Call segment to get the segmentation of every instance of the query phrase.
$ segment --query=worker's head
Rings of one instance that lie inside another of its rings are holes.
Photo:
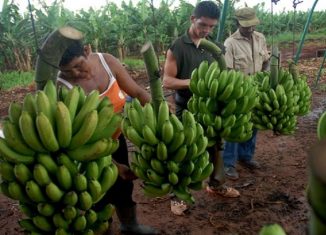
[[[197,37],[202,38],[206,37],[212,32],[214,28],[217,24],[220,16],[220,10],[216,3],[212,1],[200,1],[196,6],[191,16],[192,29],[194,33],[195,33]]]
[[[59,64],[60,70],[63,77],[76,79],[77,78],[82,78],[87,75],[89,70],[90,70],[87,58],[90,52],[90,51],[87,46],[86,48],[81,41],[74,41],[66,50],[63,55]]]
[[[235,14],[235,18],[237,22],[237,25],[241,34],[246,37],[250,37],[255,29],[255,26],[259,24],[260,22],[258,18],[257,19],[255,11],[253,8],[245,7],[237,10],[236,10]]]

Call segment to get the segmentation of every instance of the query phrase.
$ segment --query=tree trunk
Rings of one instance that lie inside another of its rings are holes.
[[[123,48],[124,47],[120,46],[118,48],[119,59],[121,63],[123,60],[123,55],[124,51],[123,53]]]
[[[22,71],[23,69],[23,64],[21,60],[21,55],[20,57],[19,49],[15,48],[14,47],[13,51],[15,59],[15,66],[18,70]]]

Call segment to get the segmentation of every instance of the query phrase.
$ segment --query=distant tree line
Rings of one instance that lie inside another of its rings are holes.
[[[35,31],[34,35],[30,13],[27,8],[22,15],[18,6],[14,1],[4,0],[0,17],[0,71],[13,70],[28,71],[33,69],[37,53],[37,46],[40,47],[45,39],[54,29],[67,25],[75,27],[84,33],[86,42],[91,44],[94,51],[102,51],[112,53],[122,60],[127,56],[139,56],[139,50],[146,41],[151,41],[158,55],[164,53],[171,42],[186,31],[190,23],[189,18],[194,7],[185,0],[180,0],[178,7],[172,9],[173,0],[161,0],[159,7],[154,7],[153,0],[141,0],[136,6],[130,1],[122,1],[120,6],[114,3],[110,3],[96,10],[92,8],[74,12],[65,8],[63,4],[64,0],[56,0],[50,6],[44,1],[38,0],[38,7],[32,5],[32,14],[34,19]],[[307,17],[307,12],[296,12],[295,17],[293,12],[283,12],[273,16],[274,27],[272,27],[271,13],[265,10],[263,5],[255,6],[262,23],[256,29],[267,35],[274,35],[284,32],[291,32],[295,21],[296,28],[302,31]],[[233,19],[234,5],[238,0],[231,0],[227,19],[225,23],[223,39],[230,35],[237,28]],[[325,29],[326,10],[322,12],[315,12],[311,23],[310,32]],[[216,2],[222,7],[223,1],[219,0]],[[217,27],[212,36],[216,37]]]

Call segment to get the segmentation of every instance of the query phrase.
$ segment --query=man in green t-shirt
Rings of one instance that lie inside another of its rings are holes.
[[[218,23],[220,12],[219,8],[214,1],[202,1],[197,4],[190,18],[191,22],[191,26],[186,33],[175,40],[167,51],[166,59],[164,68],[163,83],[164,87],[170,89],[175,90],[175,95],[176,115],[181,118],[182,111],[187,108],[187,103],[192,94],[189,88],[191,74],[194,69],[197,68],[202,61],[206,60],[210,63],[214,61],[214,59],[210,53],[202,49],[198,49],[196,45],[197,45],[200,39],[208,37]],[[219,174],[211,174],[206,190],[210,193],[227,197],[237,197],[241,194],[235,189],[225,185],[224,167],[222,166],[218,173]],[[211,147],[213,148],[208,148],[212,162],[223,161],[219,151],[217,153],[213,151],[217,148]],[[220,142],[217,146],[221,151]]]

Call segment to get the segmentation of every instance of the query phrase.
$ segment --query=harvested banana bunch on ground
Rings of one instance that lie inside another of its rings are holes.
[[[93,205],[102,198],[115,182],[118,176],[118,170],[111,158],[111,154],[117,150],[119,142],[111,137],[121,124],[121,115],[114,113],[112,103],[106,98],[100,99],[98,91],[94,91],[87,95],[81,87],[74,87],[70,90],[62,88],[58,94],[53,81],[48,81],[44,89],[33,94],[29,93],[25,96],[22,106],[16,102],[10,104],[8,117],[3,124],[4,138],[0,138],[0,174],[2,179],[1,186],[1,192],[8,197],[19,201],[20,208],[27,217],[19,221],[20,226],[27,232],[31,233],[46,234],[52,233],[61,234],[74,234],[79,233],[92,234],[100,231],[104,231],[108,228],[110,219],[115,210],[114,206],[110,204],[98,211],[93,210]]]

